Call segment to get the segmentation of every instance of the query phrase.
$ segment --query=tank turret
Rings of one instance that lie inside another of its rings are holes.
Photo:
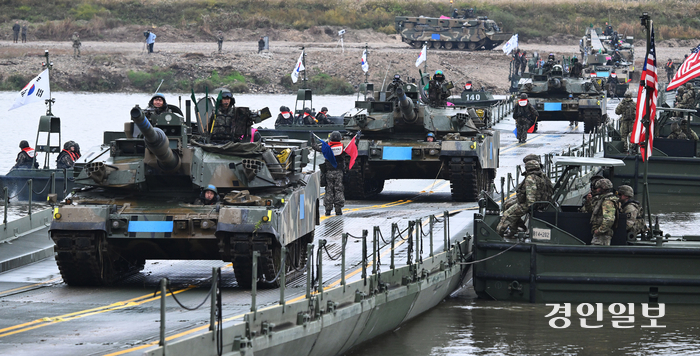
[[[159,168],[166,172],[172,172],[177,171],[180,167],[180,160],[178,156],[173,153],[169,146],[170,144],[168,139],[164,132],[159,128],[154,128],[146,118],[144,113],[137,104],[130,112],[131,118],[143,135],[146,146],[157,158]]]

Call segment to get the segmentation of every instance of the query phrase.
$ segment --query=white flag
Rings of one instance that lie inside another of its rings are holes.
[[[293,83],[296,83],[298,79],[299,74],[302,70],[306,70],[303,64],[303,58],[304,54],[303,50],[294,69],[292,73],[291,72],[291,76]]]
[[[514,34],[503,47],[503,52],[506,54],[510,54],[514,49],[518,47],[518,34]]]
[[[366,48],[363,52],[362,58],[361,61],[361,66],[364,72],[368,72],[369,66],[367,62],[367,52]]]
[[[45,100],[46,98],[50,98],[50,93],[49,70],[47,69],[40,74],[28,83],[19,93],[12,106],[8,111],[33,102]]]
[[[416,61],[416,67],[419,67],[421,63],[425,62],[427,59],[427,45],[424,45],[422,51],[421,51],[419,56]]]

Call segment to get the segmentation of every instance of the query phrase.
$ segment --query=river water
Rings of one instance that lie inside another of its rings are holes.
[[[667,305],[664,316],[658,322],[666,328],[642,328],[650,321],[642,315],[641,305],[636,305],[633,327],[628,329],[612,328],[610,314],[605,306],[601,328],[591,329],[581,327],[576,314],[572,313],[571,326],[564,329],[556,329],[550,326],[547,316],[553,308],[542,304],[515,303],[479,300],[467,289],[424,314],[394,330],[353,350],[348,356],[492,355],[700,355],[700,324],[696,321],[700,311],[699,306]],[[129,121],[129,110],[137,103],[143,108],[150,98],[150,94],[115,94],[55,93],[56,103],[53,108],[53,114],[62,118],[62,142],[73,140],[79,143],[83,152],[102,143],[102,132],[122,130],[124,122]],[[20,139],[26,139],[34,146],[39,116],[46,112],[42,103],[35,103],[7,112],[17,93],[0,92],[0,124],[4,134],[0,144],[0,172],[6,172],[13,166]],[[665,224],[661,226],[664,232],[674,234],[694,234],[693,230],[700,226],[700,201],[693,197],[670,197],[662,199],[654,199],[655,212]],[[294,97],[290,95],[263,95],[244,94],[236,96],[236,105],[257,109],[268,106],[275,117],[281,105],[294,107]],[[316,96],[313,107],[328,106],[330,115],[340,115],[353,107],[354,96]],[[26,205],[13,202],[9,212],[11,217],[26,213]],[[168,103],[178,104],[178,95],[166,95]],[[273,118],[260,123],[264,127],[274,127]],[[182,94],[183,105],[189,94]],[[51,160],[51,166],[55,165],[55,155]]]

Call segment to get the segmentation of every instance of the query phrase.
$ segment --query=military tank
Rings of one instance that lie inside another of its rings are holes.
[[[538,121],[584,121],[584,133],[592,132],[601,124],[607,120],[606,105],[606,96],[603,88],[589,78],[578,78],[566,76],[560,64],[554,64],[550,70],[539,68],[527,78],[521,78],[518,83],[519,93],[526,93],[539,115]]]
[[[452,198],[457,201],[476,201],[481,190],[487,190],[495,177],[499,162],[500,135],[498,131],[491,129],[491,121],[487,110],[460,106],[446,106],[446,100],[450,95],[451,83],[442,83],[436,102],[432,100],[415,83],[405,83],[397,74],[384,91],[377,91],[374,96],[356,103],[356,111],[350,115],[345,127],[350,135],[361,132],[357,142],[358,156],[355,164],[349,172],[345,186],[345,194],[347,199],[364,199],[380,193],[386,179],[431,179],[442,178],[450,181]],[[438,139],[428,143],[426,135],[431,132]],[[345,143],[349,142],[350,137],[346,136]]]
[[[587,56],[584,63],[584,77],[588,77],[597,82],[599,86],[606,88],[608,97],[623,97],[626,92],[629,88],[629,83],[634,70],[633,64],[625,61],[618,61],[613,63],[611,57],[606,54],[593,54]],[[610,84],[614,80],[618,81],[614,86],[615,90],[612,90]]]
[[[485,16],[473,17],[473,13],[465,13],[464,18],[449,18],[413,17],[399,16],[395,17],[395,29],[401,36],[403,41],[415,48],[421,48],[425,42],[432,48],[436,49],[443,48],[447,50],[491,50],[512,37],[513,33],[504,33],[496,22],[489,19]]]
[[[106,141],[97,150],[85,153],[86,163],[75,182],[83,186],[55,207],[50,235],[55,243],[56,261],[65,283],[72,286],[107,285],[142,270],[146,259],[224,260],[232,262],[238,285],[246,289],[252,285],[252,252],[259,251],[258,276],[272,286],[279,285],[278,275],[302,269],[306,262],[306,245],[313,240],[314,229],[318,222],[319,174],[302,170],[308,163],[309,149],[305,140],[268,140],[264,142],[227,142],[222,144],[206,143],[208,138],[192,134],[192,127],[200,126],[191,122],[189,112],[186,119],[178,113],[168,112],[146,117],[144,112],[136,105],[130,112],[131,122],[126,122],[124,132],[105,133]],[[245,107],[237,107],[237,119],[247,120],[249,126],[265,118]],[[205,192],[202,188],[216,193],[208,205],[199,202]],[[281,271],[282,246],[287,248],[286,271]]]

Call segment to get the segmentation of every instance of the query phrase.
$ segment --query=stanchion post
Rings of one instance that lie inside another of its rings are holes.
[[[286,277],[286,247],[282,246],[281,250],[280,285],[280,299],[279,304],[282,305],[282,310],[284,313],[285,307],[285,299]]]
[[[165,335],[166,311],[166,289],[167,279],[163,277],[160,282],[160,292],[161,296],[160,301],[160,339],[159,344],[163,349],[163,354],[165,354],[165,346],[166,342]]]
[[[311,277],[313,266],[310,265],[312,264],[307,263],[307,266],[309,266],[309,270],[307,272],[307,279],[306,294],[306,298],[309,299],[311,298]],[[307,256],[312,256],[313,252],[313,249],[314,245],[310,243],[308,244],[307,245]]]
[[[218,270],[215,266],[212,269],[212,286],[210,314],[210,321],[209,330],[214,332],[215,328],[217,307],[216,304],[218,285],[218,276],[217,274]],[[212,339],[214,339],[216,333],[212,333]]]
[[[319,243],[319,246],[317,260],[318,268],[317,266],[318,272],[318,282],[317,291],[319,294],[321,302],[323,299],[323,278],[322,271],[323,271],[322,267],[323,263],[322,264],[323,256],[323,250],[326,244],[326,240],[324,239],[320,239],[318,243]]]
[[[29,188],[28,195],[28,211],[30,222],[32,219],[32,211],[33,185],[33,181],[34,180],[30,179],[28,181],[28,190]]]
[[[368,232],[366,229],[362,231],[362,277],[365,287],[367,284],[367,251],[367,238]]]
[[[251,295],[251,305],[250,310],[253,314],[253,320],[256,320],[256,310],[257,312],[256,304],[257,284],[258,274],[257,276],[258,268],[258,259],[260,255],[260,251],[253,251],[252,256],[252,272]]]
[[[433,257],[434,253],[433,252],[433,230],[435,217],[434,215],[430,215],[429,219],[429,227],[430,247],[430,257]]]
[[[342,236],[342,244],[341,257],[342,255],[341,264],[341,285],[343,286],[343,290],[345,293],[346,283],[346,245],[348,237],[348,233],[343,233]]]
[[[391,255],[390,268],[392,271],[392,275],[393,275],[395,268],[395,249],[394,251],[395,244],[395,240],[396,234],[394,233],[398,231],[398,227],[397,223],[392,223],[391,228],[392,229],[391,236]]]

